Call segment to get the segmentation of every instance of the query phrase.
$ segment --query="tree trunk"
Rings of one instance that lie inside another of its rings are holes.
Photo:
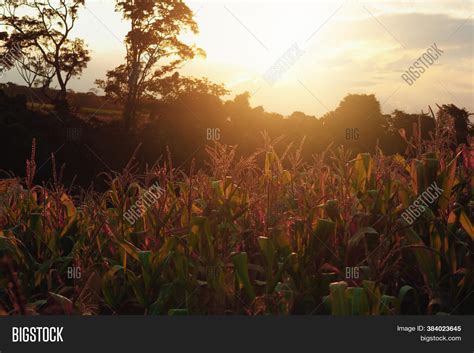
[[[130,94],[128,94],[127,97],[123,112],[123,119],[125,130],[129,131],[131,129],[132,123],[132,113],[131,109],[132,101]]]
[[[69,104],[67,100],[67,92],[65,89],[61,89],[54,102],[55,110],[59,115],[61,119],[65,120],[69,120],[70,116],[70,109]]]
[[[139,67],[138,69],[139,64],[136,61],[131,64],[132,69],[130,75],[128,83],[128,91],[123,113],[124,124],[127,131],[131,129],[134,125],[136,116],[136,112],[138,96],[137,92],[138,90],[138,81]]]

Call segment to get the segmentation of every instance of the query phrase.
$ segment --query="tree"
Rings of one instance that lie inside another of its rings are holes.
[[[344,144],[356,151],[368,151],[373,150],[378,141],[384,140],[388,128],[388,124],[384,116],[381,112],[380,104],[374,95],[358,94],[348,94],[339,104],[335,110],[327,114],[322,118],[324,124],[325,130],[336,144]]]
[[[391,115],[389,119],[390,127],[391,132],[398,134],[401,128],[403,129],[405,137],[409,140],[413,135],[414,127],[420,128],[421,138],[425,140],[431,139],[430,138],[435,129],[435,121],[432,117],[427,114],[423,113],[419,114],[408,114],[403,111],[399,110],[395,110]]]
[[[199,95],[207,95],[219,98],[230,93],[223,84],[217,84],[210,81],[206,77],[201,78],[187,77],[180,76],[178,72],[177,72],[170,76],[162,79],[153,87],[153,91],[163,98],[163,100],[167,101],[179,99],[181,97],[192,95],[196,96]]]
[[[84,0],[59,0],[52,2],[48,0],[40,0],[24,2],[20,2],[13,0],[5,0],[0,18],[0,22],[8,28],[8,37],[3,40],[3,48],[7,50],[19,45],[26,54],[22,59],[20,65],[24,71],[30,73],[26,77],[32,85],[36,82],[41,82],[45,95],[54,103],[57,110],[61,112],[68,112],[67,95],[67,85],[72,78],[80,75],[90,59],[89,53],[83,40],[77,38],[71,39],[71,32],[75,25],[80,7],[84,5]],[[54,78],[55,82],[60,86],[53,96],[48,95],[53,91],[48,90]],[[24,15],[17,15],[18,11]]]
[[[202,50],[180,40],[179,35],[185,31],[198,32],[198,27],[193,18],[193,13],[182,0],[142,1],[119,0],[116,4],[116,11],[121,12],[124,19],[130,22],[130,29],[125,38],[126,52],[125,63],[112,70],[107,72],[105,80],[96,80],[97,85],[103,89],[108,96],[121,101],[124,106],[123,117],[125,126],[128,130],[135,124],[138,109],[141,99],[147,97],[163,97],[163,86],[160,82],[174,72],[185,61],[191,59],[196,55],[205,55]]]

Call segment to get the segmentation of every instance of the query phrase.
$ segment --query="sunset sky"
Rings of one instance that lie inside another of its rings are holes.
[[[287,114],[298,110],[318,117],[336,108],[340,100],[348,93],[375,93],[382,105],[382,110],[387,113],[396,108],[415,113],[427,109],[428,105],[453,103],[474,112],[473,22],[474,1],[403,1],[393,2],[335,1],[327,2],[313,1],[301,2],[279,1],[217,1],[186,1],[194,12],[201,32],[195,36],[185,35],[186,42],[195,43],[206,51],[208,57],[195,59],[184,66],[181,72],[186,75],[206,77],[215,82],[222,83],[233,92],[228,98],[248,90],[252,95],[251,102],[254,106],[263,105],[266,110]],[[87,1],[80,15],[74,35],[85,40],[92,52],[92,59],[81,78],[69,86],[76,91],[86,91],[95,86],[93,80],[105,77],[105,72],[123,62],[124,52],[123,40],[129,25],[122,21],[120,14],[114,12],[114,2],[110,0]],[[444,52],[411,87],[399,76],[434,43]],[[271,85],[263,79],[263,74],[295,43],[303,53],[275,84]],[[7,81],[20,82],[12,70],[7,75]]]

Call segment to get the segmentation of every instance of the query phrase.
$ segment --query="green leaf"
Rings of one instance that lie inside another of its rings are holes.
[[[422,161],[415,159],[414,158],[411,162],[410,169],[410,174],[412,182],[412,186],[414,193],[418,195],[425,190],[425,180],[424,165]]]
[[[369,300],[369,305],[371,309],[370,311],[372,315],[379,315],[380,311],[380,305],[381,297],[380,290],[377,285],[376,282],[367,280],[363,280],[362,285],[366,292],[367,296]]]
[[[329,296],[331,301],[331,311],[332,315],[337,315],[335,316],[344,315],[349,315],[349,302],[347,296],[346,297],[347,282],[343,281],[339,281],[341,282],[336,282],[330,283],[329,288],[329,292],[330,292]]]
[[[271,176],[271,166],[275,159],[274,153],[269,151],[270,152],[267,152],[265,156],[264,173],[265,176]]]
[[[398,299],[400,307],[400,314],[402,314],[401,309],[404,302],[407,298],[408,296],[413,295],[413,296],[416,301],[416,291],[414,287],[407,285],[405,285],[401,287],[399,291]]]
[[[72,314],[73,312],[73,304],[71,300],[61,295],[51,292],[49,292],[49,295],[53,298],[56,303],[58,303],[65,314]]]
[[[440,164],[438,159],[434,158],[426,158],[424,162],[425,162],[425,171],[426,185],[431,185],[436,179],[438,172]]]
[[[276,253],[276,249],[271,239],[262,236],[258,238],[258,243],[264,257],[267,265],[267,269],[271,272],[273,266]]]
[[[442,186],[443,192],[438,201],[438,205],[441,210],[446,210],[448,206],[451,195],[452,189],[455,181],[456,175],[457,155],[454,160],[450,162],[438,179],[438,185],[441,184]]]
[[[357,246],[365,237],[367,234],[378,235],[378,232],[374,229],[370,227],[365,227],[361,228],[350,238],[348,242],[348,246],[349,248],[353,248]]]
[[[356,192],[360,191],[362,192],[366,190],[366,186],[370,178],[372,170],[372,159],[369,153],[359,153],[355,160],[352,179],[353,179],[353,187]]]
[[[337,220],[339,216],[339,212],[338,201],[336,200],[327,200],[326,204],[325,205],[325,209],[328,215],[333,221]]]
[[[369,308],[368,299],[364,288],[356,287],[349,287],[346,291],[349,302],[350,312],[351,315],[369,315],[370,311]]]
[[[189,313],[188,309],[171,309],[168,311],[168,315],[171,316],[182,316],[189,315]]]
[[[380,314],[383,315],[388,315],[399,314],[400,308],[400,304],[398,298],[397,298],[393,296],[383,295],[381,296],[380,305]]]
[[[317,222],[315,231],[314,231],[313,235],[321,241],[326,242],[330,236],[334,234],[336,226],[336,223],[332,221],[324,219],[319,219]]]
[[[440,257],[431,249],[426,246],[423,241],[418,235],[412,228],[407,228],[405,234],[405,240],[409,245],[414,246],[410,248],[414,252],[421,274],[422,274],[426,284],[433,290],[436,288],[437,284],[438,275],[441,268],[441,264]]]
[[[463,209],[460,214],[459,221],[466,232],[470,237],[472,241],[473,239],[474,241],[474,228],[470,220],[464,211]]]
[[[242,252],[232,255],[232,259],[234,266],[236,275],[239,282],[243,287],[250,299],[254,301],[255,295],[254,289],[251,284],[248,272],[248,260],[247,253]]]
[[[60,233],[60,237],[62,237],[75,234],[77,232],[77,228],[76,223],[77,223],[76,214],[76,209],[73,202],[67,195],[63,193],[60,198],[61,202],[65,206],[66,210],[66,215],[67,223]]]
[[[114,239],[119,245],[126,253],[127,254],[131,256],[136,260],[138,260],[138,255],[141,251],[136,246],[124,239],[122,240]]]

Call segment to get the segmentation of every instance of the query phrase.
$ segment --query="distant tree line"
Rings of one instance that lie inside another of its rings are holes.
[[[168,157],[169,151],[176,166],[187,168],[193,159],[202,167],[206,156],[205,145],[219,143],[238,146],[238,154],[248,156],[262,148],[262,134],[267,134],[271,139],[280,138],[278,148],[284,150],[291,144],[296,147],[303,143],[302,158],[309,161],[314,154],[343,145],[353,152],[373,152],[377,149],[388,155],[397,153],[409,157],[414,139],[428,141],[434,137],[436,124],[449,124],[452,128],[451,148],[456,149],[460,144],[469,145],[473,131],[468,112],[451,104],[439,106],[436,112],[412,114],[397,110],[390,114],[383,114],[380,110],[380,105],[374,95],[348,94],[335,110],[319,118],[296,112],[288,116],[267,112],[261,106],[255,107],[250,106],[248,93],[241,94],[230,100],[222,99],[225,92],[216,86],[200,80],[190,82],[165,100],[152,100],[145,102],[147,113],[140,116],[142,121],[131,131],[124,129],[120,119],[105,121],[92,114],[86,118],[79,116],[67,121],[60,121],[56,112],[29,108],[27,97],[17,85],[4,85],[0,93],[0,148],[8,153],[1,153],[0,168],[22,175],[24,171],[24,161],[30,154],[31,142],[34,137],[37,141],[37,156],[46,164],[37,175],[47,180],[51,174],[50,156],[55,151],[57,163],[66,163],[65,177],[72,179],[75,175],[79,184],[87,184],[101,172],[111,169],[120,170],[126,164],[136,148],[140,146],[135,160],[141,168]],[[78,99],[99,105],[105,98],[92,94],[80,94]]]

